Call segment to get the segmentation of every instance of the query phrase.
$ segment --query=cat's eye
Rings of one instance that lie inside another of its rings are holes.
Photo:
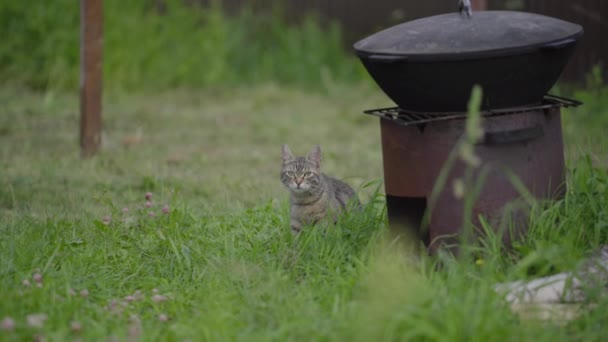
[[[285,174],[289,177],[294,177],[294,172],[292,171],[286,171]]]
[[[305,174],[304,172],[304,177],[307,178],[309,178],[313,176],[314,174],[311,172],[306,172]]]

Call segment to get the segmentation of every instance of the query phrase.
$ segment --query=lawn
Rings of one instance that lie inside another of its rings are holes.
[[[135,93],[108,90],[104,102],[103,151],[93,159],[80,160],[78,146],[78,101],[76,94],[63,91],[35,92],[15,86],[0,86],[0,319],[12,318],[14,331],[0,330],[0,340],[30,340],[36,336],[58,341],[79,339],[94,341],[131,338],[146,340],[340,341],[409,340],[458,341],[531,340],[605,340],[608,304],[604,299],[574,322],[563,324],[518,319],[491,287],[497,282],[555,273],[573,267],[577,261],[598,245],[608,243],[608,89],[602,86],[572,93],[586,105],[564,113],[564,130],[569,171],[567,198],[558,202],[539,205],[530,221],[530,237],[507,254],[494,244],[495,239],[475,251],[477,262],[471,259],[445,259],[441,271],[435,271],[435,259],[412,263],[402,251],[385,239],[385,210],[382,195],[375,192],[382,179],[379,128],[377,120],[360,113],[364,109],[391,105],[377,88],[329,83],[314,91],[269,84],[265,85]],[[279,181],[281,143],[288,143],[296,154],[305,154],[315,143],[323,147],[325,171],[352,183],[367,204],[364,211],[344,217],[330,230],[310,229],[296,240],[288,227],[288,194]]]

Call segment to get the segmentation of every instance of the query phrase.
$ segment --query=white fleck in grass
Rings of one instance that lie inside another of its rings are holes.
[[[71,331],[75,333],[79,333],[82,332],[82,325],[80,322],[76,321],[72,321],[71,323],[70,321],[70,327]]]
[[[106,225],[109,225],[111,222],[111,216],[107,215],[102,218],[102,223]]]
[[[37,313],[39,314],[31,314],[26,316],[26,321],[28,326],[35,328],[42,328],[48,317],[47,315],[42,313]]]
[[[167,301],[169,299],[166,296],[158,294],[156,294],[152,296],[152,301],[159,303]]]
[[[43,279],[43,278],[42,274],[38,273],[34,273],[32,277],[33,281],[37,283],[41,283]]]

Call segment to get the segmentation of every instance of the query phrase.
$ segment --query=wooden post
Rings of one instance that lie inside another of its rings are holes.
[[[101,144],[101,130],[102,122],[101,118],[102,106],[102,64],[103,42],[103,0],[81,0],[80,5],[81,9],[80,24],[81,31],[80,52],[80,135],[81,157],[88,157],[94,155],[98,150]]]
[[[471,0],[471,6],[473,11],[482,11],[487,10],[487,0]]]

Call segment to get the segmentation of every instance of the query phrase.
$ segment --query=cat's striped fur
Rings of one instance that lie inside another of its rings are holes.
[[[320,171],[321,151],[317,144],[306,157],[295,157],[287,145],[283,145],[282,152],[282,162],[281,181],[290,191],[290,206],[291,228],[294,233],[299,232],[303,226],[317,223],[331,213],[332,218],[335,222],[335,215],[347,208],[347,204],[351,199],[358,203],[355,191],[347,184],[337,179],[324,174]]]

